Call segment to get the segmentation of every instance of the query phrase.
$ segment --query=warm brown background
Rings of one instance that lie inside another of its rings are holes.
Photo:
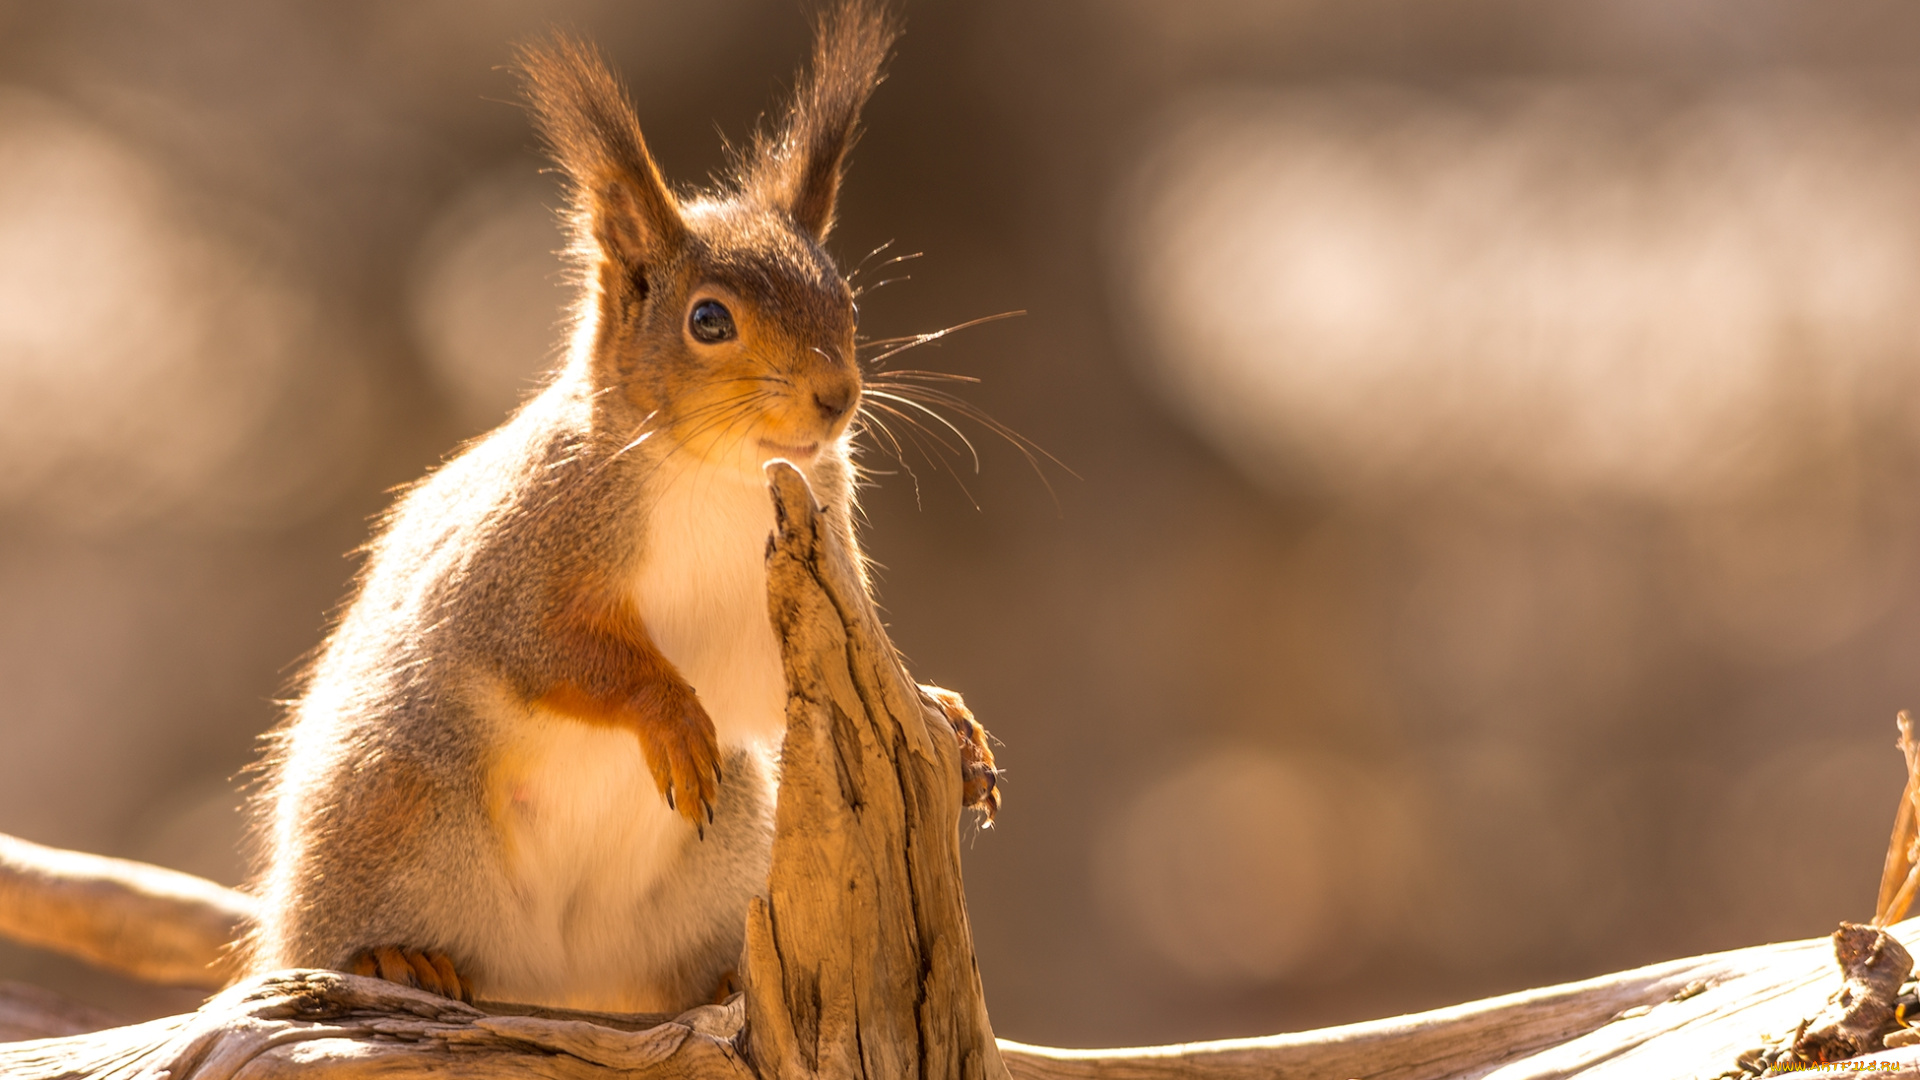
[[[1392,0],[920,0],[855,162],[835,249],[849,264],[884,239],[928,256],[861,306],[876,337],[1026,308],[909,359],[985,380],[968,397],[1072,466],[1039,479],[1007,444],[980,437],[982,471],[883,476],[868,502],[882,599],[918,675],[961,689],[1006,747],[1007,807],[999,828],[964,840],[980,962],[1000,1034],[1080,1046],[1249,1034],[1381,1015],[1718,948],[1819,933],[1868,911],[1901,771],[1890,745],[1895,708],[1920,703],[1916,385],[1920,348],[1920,11],[1900,1],[1620,0],[1568,3]],[[544,181],[503,64],[510,42],[560,22],[598,39],[627,73],[668,174],[697,180],[785,84],[806,36],[791,2],[25,3],[0,5],[0,831],[240,880],[236,775],[335,601],[383,495],[498,419],[538,365],[555,304]],[[7,946],[0,971],[139,1013],[191,1004]]]

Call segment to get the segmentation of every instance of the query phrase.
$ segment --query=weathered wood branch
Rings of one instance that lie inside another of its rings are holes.
[[[789,687],[789,727],[769,896],[750,912],[745,997],[671,1018],[578,1013],[485,1003],[472,1007],[384,982],[328,972],[286,971],[229,987],[192,1015],[29,1042],[0,1043],[0,1076],[26,1078],[161,1077],[184,1080],[446,1075],[771,1080],[775,1077],[1012,1077],[1018,1080],[1189,1080],[1283,1076],[1291,1080],[1521,1080],[1723,1076],[1760,1045],[1784,1046],[1842,982],[1826,938],[1698,957],[1420,1014],[1295,1034],[1148,1048],[1076,1052],[993,1040],[981,996],[958,872],[960,781],[951,730],[908,679],[866,596],[834,520],[817,510],[797,472],[772,475],[781,524],[768,561],[772,617],[782,636]],[[252,911],[248,897],[181,874],[0,839],[0,933],[159,981],[192,983],[221,968],[225,944]],[[105,1019],[47,996],[0,992],[0,1034],[71,1032]],[[1907,1070],[1920,1079],[1920,1046],[1869,1055]],[[1890,928],[1910,947],[1920,942],[1920,920]]]
[[[1814,939],[1667,962],[1632,971],[1408,1016],[1293,1034],[1147,1048],[1081,1051],[999,1042],[1001,1056],[1015,1080],[1233,1080],[1280,1075],[1292,1080],[1537,1080],[1578,1076],[1586,1080],[1719,1076],[1748,1049],[1790,1041],[1801,1021],[1817,1014],[1841,981],[1829,939]],[[38,1080],[114,1076],[220,1077],[445,1075],[454,1064],[463,1076],[656,1077],[744,1080],[757,1076],[741,1045],[746,1002],[699,1009],[673,1020],[460,1004],[384,982],[327,972],[285,972],[241,984],[216,997],[195,1014],[84,1035],[0,1045],[0,1076]],[[1868,1054],[1869,1060],[1920,1069],[1920,1046]],[[1892,929],[1905,942],[1920,943],[1920,919]]]
[[[1634,970],[1417,1014],[1293,1034],[1137,1049],[1070,1051],[1002,1043],[1015,1080],[1222,1080],[1283,1075],[1289,1080],[1434,1080],[1494,1076],[1504,1080],[1555,1077],[1712,1077],[1732,1067],[1738,1054],[1770,1037],[1791,1037],[1801,1019],[1814,1015],[1841,980],[1828,939],[1814,939],[1665,962]],[[1920,934],[1920,922],[1896,928],[1901,936]]]
[[[812,1076],[989,1080],[1006,1077],[984,1008],[961,884],[957,831],[962,797],[958,750],[946,716],[920,693],[888,640],[842,536],[846,525],[818,509],[799,471],[779,462],[769,468],[778,521],[768,563],[772,618],[783,645],[789,705],[768,897],[753,904],[748,921],[746,970],[752,1055],[766,1077],[797,1078]]]
[[[753,1080],[754,1074],[733,1046],[743,1013],[740,1005],[704,1007],[636,1032],[609,1025],[604,1017],[578,1020],[555,1010],[539,1015],[501,1015],[392,983],[333,972],[292,971],[246,981],[214,997],[197,1013],[75,1037],[0,1045],[0,1075],[15,1080],[76,1080],[83,1077],[166,1077],[170,1080],[222,1080],[283,1077],[356,1078],[460,1075],[473,1078],[542,1077],[569,1080],[640,1076],[665,1080]]]
[[[216,989],[230,982],[235,970],[227,945],[253,920],[253,898],[194,876],[137,862],[51,848],[0,834],[0,936],[61,952],[153,983]]]

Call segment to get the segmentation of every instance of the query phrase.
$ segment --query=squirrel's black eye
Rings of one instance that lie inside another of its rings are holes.
[[[698,340],[709,344],[722,342],[733,339],[737,334],[732,316],[726,306],[718,301],[709,299],[701,302],[694,307],[689,317],[689,325],[692,335]]]

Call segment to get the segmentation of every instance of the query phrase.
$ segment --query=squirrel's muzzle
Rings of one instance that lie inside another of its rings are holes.
[[[829,386],[816,390],[813,394],[813,401],[824,422],[830,426],[838,424],[852,408],[857,396],[857,391],[850,383],[838,382]]]

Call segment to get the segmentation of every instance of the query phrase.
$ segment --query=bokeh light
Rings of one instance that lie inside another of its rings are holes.
[[[412,295],[413,327],[422,352],[443,387],[453,397],[458,414],[478,431],[495,425],[536,387],[558,354],[564,305],[572,298],[557,251],[563,242],[552,206],[558,205],[553,191],[523,166],[475,181],[455,195],[436,216],[417,257]]]
[[[1394,927],[1419,876],[1420,854],[1427,841],[1405,787],[1396,788],[1371,771],[1340,761],[1284,758],[1256,749],[1219,750],[1179,767],[1135,796],[1096,849],[1096,880],[1121,933],[1145,941],[1161,961],[1198,980],[1252,985],[1353,964],[1369,954]]]
[[[1809,442],[1846,441],[1887,422],[1909,426],[1920,307],[1920,199],[1912,188],[1920,144],[1900,115],[1875,116],[1832,86],[1793,80],[1664,94],[1611,83],[1492,84],[1443,95],[1377,87],[1197,96],[1172,108],[1117,219],[1124,239],[1117,267],[1148,339],[1155,375],[1210,437],[1260,475],[1279,457],[1305,457],[1340,483],[1373,482],[1398,488],[1460,473],[1516,479],[1544,489],[1621,492],[1670,502],[1726,497],[1773,482]]]
[[[1869,912],[1901,769],[1890,717],[1920,703],[1920,382],[1920,7],[1865,0],[1163,2],[910,2],[903,45],[853,158],[831,251],[849,267],[881,244],[926,257],[865,275],[861,329],[882,338],[1024,309],[894,361],[982,379],[954,389],[1073,468],[1038,480],[1015,449],[976,428],[980,473],[870,452],[864,533],[890,629],[916,675],[960,690],[1000,743],[1008,802],[995,828],[964,838],[971,919],[996,1030],[1049,1045],[1132,1045],[1356,1021],[1760,940],[1818,935]],[[564,288],[551,186],[506,65],[514,43],[562,25],[600,42],[629,81],[651,146],[676,184],[699,183],[786,87],[809,33],[799,8],[741,2],[116,2],[0,3],[0,830],[242,880],[241,773],[352,581],[354,551],[393,495],[515,407],[550,360]],[[146,1017],[193,1003],[4,945],[0,972]]]
[[[99,523],[167,508],[198,494],[258,430],[287,379],[301,304],[270,272],[181,213],[166,174],[83,115],[30,92],[0,89],[0,155],[10,164],[0,175],[0,459],[0,500],[33,504],[74,523]]]

